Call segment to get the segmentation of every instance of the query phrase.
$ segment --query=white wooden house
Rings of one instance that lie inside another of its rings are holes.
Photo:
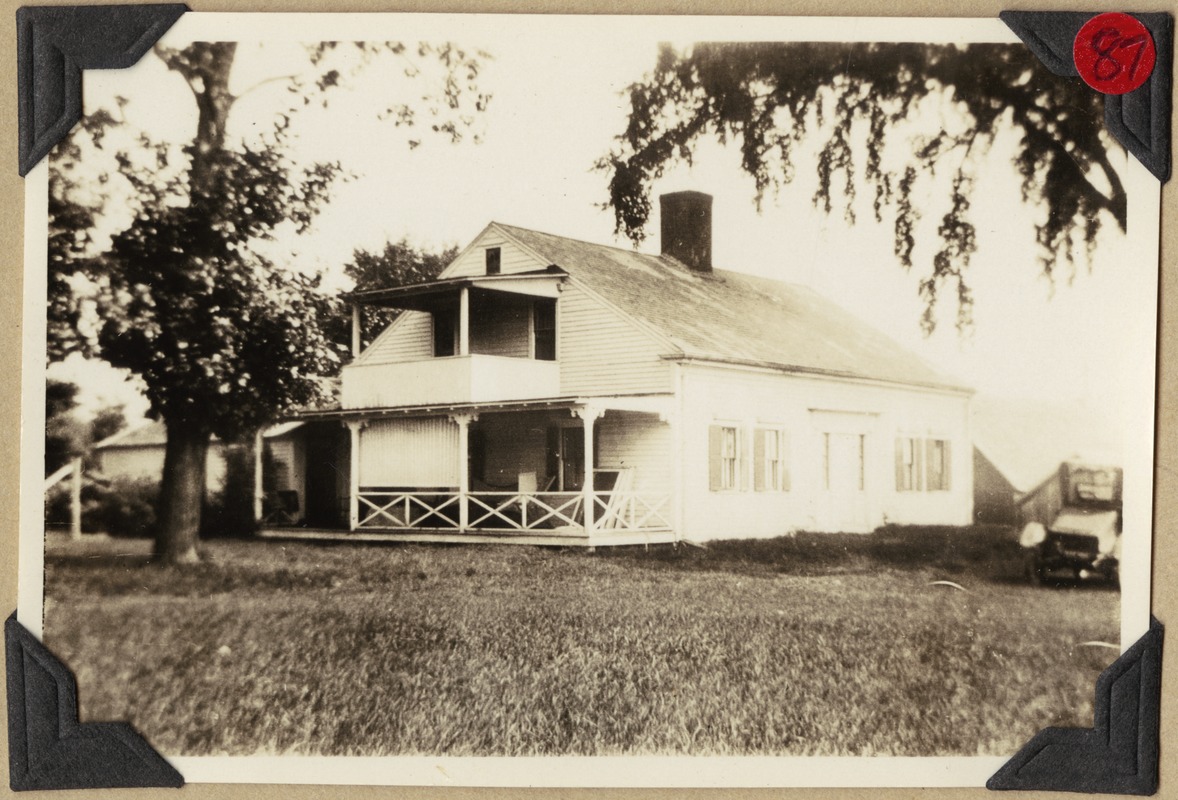
[[[342,376],[340,408],[305,413],[298,516],[304,524],[413,540],[483,540],[595,545],[780,535],[795,530],[866,532],[886,523],[967,524],[971,521],[972,463],[968,408],[971,392],[811,289],[711,267],[711,196],[686,191],[662,197],[662,254],[655,256],[492,223],[431,283],[353,294],[353,304],[399,309],[402,313],[375,341],[358,351]]]

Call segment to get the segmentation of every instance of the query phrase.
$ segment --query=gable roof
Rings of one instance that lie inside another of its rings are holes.
[[[667,356],[771,367],[792,371],[970,391],[961,382],[944,375],[915,354],[808,287],[722,270],[706,274],[691,269],[672,258],[586,242],[493,222],[501,232],[562,270],[635,320],[654,330],[676,350]]]

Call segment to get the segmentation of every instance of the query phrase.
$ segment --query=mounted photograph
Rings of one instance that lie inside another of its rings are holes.
[[[481,15],[239,15],[186,12],[132,68],[85,72],[82,121],[28,174],[20,621],[77,677],[81,722],[126,721],[189,781],[521,785],[980,785],[1044,727],[1092,727],[1096,678],[1149,628],[1160,183],[1105,127],[1105,94],[1052,72],[999,20]]]

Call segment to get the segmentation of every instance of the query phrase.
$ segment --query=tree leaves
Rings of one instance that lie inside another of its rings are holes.
[[[1022,201],[1044,211],[1035,232],[1044,271],[1050,275],[1062,261],[1074,270],[1077,245],[1083,244],[1089,253],[1106,218],[1126,227],[1125,190],[1107,152],[1112,143],[1101,127],[1103,99],[1079,81],[1052,76],[1024,47],[986,44],[958,45],[846,43],[700,43],[680,53],[667,44],[661,48],[654,71],[629,88],[630,115],[616,146],[597,165],[609,175],[609,205],[614,211],[617,231],[640,243],[651,212],[650,189],[672,163],[690,163],[693,148],[702,136],[739,143],[742,169],[754,179],[758,208],[766,191],[779,190],[794,179],[796,149],[804,143],[817,143],[815,206],[830,214],[838,208],[853,223],[858,191],[869,189],[876,221],[892,216],[895,258],[906,268],[912,268],[920,215],[937,207],[929,196],[938,170],[952,175],[938,232],[939,242],[919,289],[927,307],[921,325],[931,332],[939,288],[951,284],[956,294],[959,328],[970,325],[969,260],[976,247],[976,231],[968,216],[975,177],[999,131],[1012,130],[1020,136],[1013,166],[1022,178]],[[887,154],[905,150],[904,164],[896,165]],[[942,111],[928,111],[934,101]]]
[[[355,282],[354,291],[359,292],[374,289],[389,288],[434,280],[457,255],[458,249],[452,246],[437,254],[414,247],[406,237],[399,241],[386,243],[384,250],[376,253],[360,249],[354,250],[352,261],[345,265],[345,274]],[[362,328],[361,339],[364,344],[370,343],[397,315],[393,311],[366,307],[361,309]],[[336,337],[338,341],[345,342],[350,340],[350,333],[342,331]]]
[[[191,88],[199,116],[195,138],[182,146],[154,141],[143,131],[134,137],[135,147],[114,150],[109,171],[73,180],[73,171],[84,174],[84,149],[101,148],[105,130],[126,125],[113,115],[96,116],[85,137],[59,150],[51,164],[51,282],[60,306],[58,330],[51,331],[51,358],[78,348],[78,312],[69,304],[78,300],[69,283],[91,257],[96,267],[90,270],[102,325],[89,351],[144,378],[152,412],[170,424],[232,440],[295,408],[327,401],[332,386],[319,376],[337,375],[345,349],[337,336],[342,304],[320,288],[320,279],[271,263],[253,245],[274,236],[279,226],[292,226],[296,234],[307,231],[342,173],[338,162],[300,164],[293,146],[292,120],[301,103],[275,116],[270,130],[247,141],[230,138],[227,125],[238,98],[228,89],[238,45],[205,41],[180,49],[156,48],[156,54]],[[326,96],[377,57],[406,58],[405,45],[358,43],[342,52],[337,43],[320,43],[307,49],[314,76],[284,76],[297,96]],[[436,61],[446,75],[435,101],[406,103],[466,112],[468,93],[485,104],[476,84],[482,54],[469,54],[451,45],[426,45],[414,51],[420,66]],[[109,246],[94,255],[90,233],[109,210],[104,203],[115,195],[100,190],[89,205],[79,199],[97,186],[112,186],[112,176],[129,194],[130,222],[113,234]],[[441,134],[456,140],[462,124],[439,112]],[[416,253],[416,270],[434,270],[430,257]]]

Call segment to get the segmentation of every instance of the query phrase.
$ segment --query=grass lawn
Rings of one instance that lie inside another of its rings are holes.
[[[45,641],[77,674],[83,720],[128,720],[166,755],[277,753],[507,755],[568,754],[1007,755],[1046,725],[1090,726],[1095,679],[1117,651],[1080,644],[1091,640],[1118,641],[1119,593],[1103,584],[1033,588],[1021,583],[1015,547],[998,531],[887,530],[870,536],[813,535],[712,545],[583,551],[491,546],[342,545],[221,540],[208,543],[209,562],[189,571],[145,566],[148,543],[130,540],[67,541],[53,536],[47,547]],[[967,591],[932,583],[953,580]]]

